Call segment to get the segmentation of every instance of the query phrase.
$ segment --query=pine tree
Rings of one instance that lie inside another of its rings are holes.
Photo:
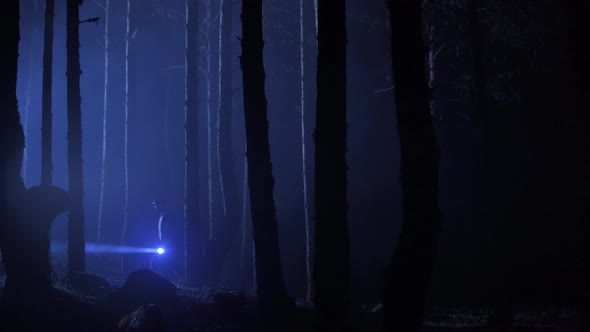
[[[79,7],[83,1],[79,0],[67,0],[67,33],[66,37],[67,51],[67,116],[68,130],[67,134],[69,186],[69,193],[71,198],[68,231],[68,272],[85,271],[84,215],[83,200],[82,145],[81,103],[80,86],[80,78],[81,74],[79,52],[80,43],[79,38]]]
[[[52,185],[52,173],[53,169],[52,154],[52,98],[53,58],[54,20],[55,0],[46,0],[45,5],[45,19],[44,42],[43,58],[42,101],[42,166],[41,183],[44,185]]]

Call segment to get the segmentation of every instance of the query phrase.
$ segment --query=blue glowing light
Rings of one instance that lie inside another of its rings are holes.
[[[166,251],[162,248],[158,248],[156,252],[159,254],[162,254]]]

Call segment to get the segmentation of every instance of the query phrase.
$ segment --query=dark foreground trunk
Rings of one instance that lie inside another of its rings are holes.
[[[268,131],[267,104],[265,93],[265,76],[263,59],[262,0],[242,0],[242,25],[243,37],[241,41],[242,51],[241,62],[242,70],[248,166],[248,173],[254,241],[256,248],[255,252],[258,302],[262,319],[270,320],[270,327],[281,322],[283,328],[289,328],[289,323],[284,320],[291,304],[286,292],[283,279],[278,238],[278,228],[273,195],[274,179],[272,173],[272,169]]]
[[[17,88],[18,50],[20,36],[19,31],[19,0],[10,0],[3,5],[3,9],[6,14],[4,21],[5,27],[0,30],[0,40],[3,44],[3,50],[0,54],[0,248],[2,252],[3,263],[8,276],[12,273],[14,264],[10,264],[12,259],[16,259],[14,249],[17,240],[14,236],[12,226],[15,222],[16,214],[14,210],[14,203],[18,201],[18,196],[23,194],[25,188],[20,174],[24,147],[24,133],[21,125],[16,92]]]
[[[45,4],[45,22],[44,39],[43,62],[43,76],[42,83],[43,87],[42,94],[42,170],[41,183],[49,186],[52,182],[52,172],[53,168],[52,157],[52,76],[53,54],[53,43],[54,35],[53,31],[54,17],[55,0],[47,0]]]
[[[68,230],[68,272],[85,271],[84,215],[83,202],[82,145],[80,78],[81,72],[79,54],[79,7],[82,1],[78,0],[67,0],[67,116],[68,126],[67,133],[69,192],[71,197]]]
[[[24,147],[24,134],[19,117],[16,94],[19,33],[19,1],[10,1],[4,6],[7,28],[0,30],[0,37],[5,47],[0,58],[0,179],[0,246],[3,262],[7,276],[4,290],[4,294],[11,304],[20,303],[37,303],[48,295],[51,288],[50,282],[49,249],[49,233],[53,219],[68,208],[67,193],[59,188],[47,186],[39,186],[26,190],[20,174]]]
[[[350,270],[349,263],[349,240],[347,216],[347,187],[346,140],[347,134],[346,111],[346,39],[345,1],[318,0],[318,28],[317,101],[316,127],[314,135],[315,143],[315,195],[316,217],[316,245],[314,265],[315,295],[314,299],[316,310],[315,331],[344,331],[348,323]]]
[[[440,220],[437,195],[438,191],[439,151],[432,122],[429,104],[430,96],[424,61],[425,47],[423,42],[421,1],[409,0],[387,0],[390,9],[393,76],[395,91],[395,99],[401,155],[401,179],[403,218],[400,240],[387,270],[385,284],[384,304],[385,330],[411,332],[420,330],[432,272],[435,259]]]

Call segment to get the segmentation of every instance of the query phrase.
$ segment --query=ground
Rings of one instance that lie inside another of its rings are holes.
[[[130,328],[126,329],[117,327],[122,318],[135,309],[122,309],[110,303],[113,294],[122,288],[126,275],[110,271],[89,268],[89,272],[101,275],[109,283],[108,287],[76,287],[71,285],[59,267],[54,273],[55,297],[41,308],[33,306],[27,308],[21,320],[25,322],[33,320],[40,322],[41,330],[80,331],[204,331],[245,332],[254,330],[256,313],[254,294],[228,289],[200,288],[189,288],[177,283],[178,306],[173,309],[166,303],[160,305],[157,314],[142,312],[127,316],[127,324],[133,324],[133,319],[148,321],[151,314],[156,321],[161,320],[166,327],[137,329]],[[462,331],[494,332],[503,330],[484,328],[490,310],[483,308],[436,308],[428,311],[423,328],[423,332]],[[510,331],[519,332],[549,332],[584,331],[576,326],[576,316],[573,310],[561,308],[551,308],[537,311],[521,311],[516,314],[514,326]],[[379,305],[366,305],[353,316],[358,331],[380,331],[381,322]],[[297,331],[310,331],[311,307],[298,300],[297,307]],[[13,308],[7,306],[2,295],[0,298],[0,330],[7,330],[5,324],[19,315],[12,314]],[[96,256],[88,259],[90,267],[100,259]]]

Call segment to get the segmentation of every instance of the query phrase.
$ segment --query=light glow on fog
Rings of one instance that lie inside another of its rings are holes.
[[[107,244],[85,243],[85,252],[88,253],[155,253],[162,254],[166,251],[162,248],[154,248],[140,247],[124,246]],[[67,252],[67,243],[59,242],[51,242],[51,252],[55,253],[60,252]]]

